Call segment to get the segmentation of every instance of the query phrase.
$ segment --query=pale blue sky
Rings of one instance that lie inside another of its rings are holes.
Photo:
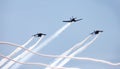
[[[58,0],[8,0],[0,0],[0,10],[1,8],[0,15],[0,30],[1,34],[0,37],[0,41],[9,41],[15,43],[22,44],[28,40],[32,35],[38,32],[42,32],[47,34],[46,38],[45,39],[50,36],[60,28],[66,24],[61,21],[68,19],[72,16],[79,18],[83,18],[83,20],[79,22],[77,22],[73,24],[58,37],[40,51],[41,53],[52,54],[60,54],[71,47],[76,43],[80,41],[86,37],[92,32],[96,29],[101,29],[104,31],[91,47],[88,48],[83,52],[76,56],[88,57],[92,57],[94,58],[107,60],[113,62],[120,62],[120,54],[119,56],[120,50],[120,22],[120,1],[118,0]],[[120,67],[115,67],[104,64],[94,63],[95,62],[81,61],[75,61],[77,60],[73,61],[64,66],[79,67],[82,69],[119,69]],[[0,45],[0,52],[6,55],[7,55],[15,49],[14,47],[10,47],[5,45]],[[36,61],[40,62],[49,63],[48,64],[54,60],[50,59],[40,58],[37,56],[35,56],[31,58],[35,60],[28,60],[31,61]],[[20,69],[28,69],[26,68],[33,69],[41,69],[37,66],[35,66],[23,65]]]

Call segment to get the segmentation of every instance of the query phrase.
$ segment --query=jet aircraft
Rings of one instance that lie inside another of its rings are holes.
[[[90,34],[96,34],[94,35],[101,33],[99,32],[104,32],[101,30],[96,30]]]
[[[43,35],[47,35],[42,33],[38,33],[32,36],[38,37],[41,37]]]
[[[83,19],[78,19],[73,17],[71,18],[69,19],[71,20],[66,20],[62,22],[76,22],[81,20]]]

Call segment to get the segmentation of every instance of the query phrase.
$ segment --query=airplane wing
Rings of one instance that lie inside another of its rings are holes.
[[[93,32],[91,33],[89,33],[93,35],[95,33]]]
[[[79,21],[83,19],[78,19],[75,21]]]
[[[72,22],[70,21],[62,21],[65,22]]]
[[[35,35],[32,36],[37,37],[39,36],[35,34]]]

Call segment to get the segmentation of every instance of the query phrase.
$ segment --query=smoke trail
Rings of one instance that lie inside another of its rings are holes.
[[[44,47],[54,39],[59,35],[67,28],[73,23],[68,23],[66,24],[56,32],[50,37],[47,39],[45,40],[47,41],[45,41],[38,46],[38,47],[34,49],[34,51],[38,51]],[[21,61],[23,61],[25,59],[29,59],[32,55],[33,54],[29,54],[29,55],[22,59]]]
[[[96,37],[88,43],[86,44],[82,47],[77,50],[70,55],[68,56],[71,57],[72,57],[86,49],[86,48],[96,40],[99,35],[100,34],[96,35]],[[70,59],[66,59],[68,58],[64,59],[60,64],[59,62],[58,67],[64,66],[69,60],[70,62]]]
[[[52,67],[49,65],[41,63],[25,63],[17,61],[14,60],[5,56],[1,54],[0,55],[1,57],[5,58],[17,63],[22,64],[33,65],[44,66],[51,67],[53,69],[81,69],[79,68],[67,68],[63,67],[59,68],[55,66],[56,67]],[[74,59],[79,60],[85,60],[98,62],[107,64],[112,65],[119,65],[120,67],[120,63],[113,63],[103,60],[96,59],[92,58],[84,57],[71,57],[65,56],[65,57]]]
[[[120,67],[120,63],[114,63],[107,61],[98,59],[85,57],[68,57],[70,58],[78,60],[87,60],[97,62],[106,64],[110,65],[117,66],[119,65]]]
[[[38,43],[43,39],[44,35],[35,43],[35,44],[28,49],[24,48],[23,49],[27,50],[25,51],[20,55],[18,57],[20,56],[19,60],[21,61],[24,57],[25,58],[25,55],[26,57],[29,53],[30,52],[37,55],[41,56],[42,54],[37,53],[32,51],[32,49],[34,49],[37,45],[38,47]],[[14,64],[16,65],[12,66],[13,69],[17,69],[22,65],[18,64]],[[28,60],[28,59],[24,59],[24,61]]]
[[[22,47],[16,44],[8,42],[0,42],[0,44],[6,44],[14,46],[19,47],[26,50],[27,51],[37,55],[40,56],[51,58],[68,58],[78,60],[85,60],[97,62],[106,64],[111,65],[117,65],[115,66],[119,65],[120,67],[120,63],[114,63],[107,61],[93,58],[83,57],[74,57],[64,56],[54,55],[42,54],[35,52],[32,51],[27,49],[27,48]]]
[[[60,32],[61,33],[72,24],[70,23],[68,23],[65,25],[60,29],[56,32],[55,31],[55,35],[54,33],[50,38],[46,39],[46,41],[45,41],[41,44],[35,49],[33,50],[37,51],[41,49],[49,43],[58,36],[59,36]]]
[[[15,46],[21,48],[22,46],[21,45],[9,42],[0,41],[0,44],[7,44],[13,46]],[[24,47],[23,46],[23,48],[24,48]]]
[[[80,69],[78,68],[73,68],[61,67],[57,68],[59,67],[52,67],[49,65],[41,63],[29,63],[31,62],[27,63],[29,62],[26,63],[20,62],[10,58],[5,56],[1,54],[0,55],[0,56],[7,59],[12,61],[16,63],[29,65],[34,65],[41,66],[45,66],[46,67],[47,66],[51,68],[52,69]]]
[[[25,56],[30,53],[28,51],[24,51],[24,52],[15,58],[13,59],[17,61],[23,58],[25,57],[23,56]],[[3,67],[2,68],[2,69],[6,69],[12,67],[10,66],[14,65],[15,62],[11,61],[9,62]],[[35,44],[28,49],[29,50],[30,50],[37,46],[39,44],[37,43],[41,43],[40,42],[43,38],[45,36],[42,36]]]
[[[59,56],[67,56],[69,53],[78,48],[88,40],[92,35],[87,36],[83,41],[82,41],[76,44],[71,48],[65,52],[61,55]],[[57,60],[56,58],[52,64],[49,65],[53,66],[57,65],[62,59],[65,59],[63,58],[57,58]],[[44,69],[50,69],[48,67]]]
[[[6,56],[8,57],[12,57],[22,49],[20,48],[15,49],[10,55]],[[0,67],[5,64],[8,60],[9,59],[3,58],[0,62]],[[21,47],[25,47],[27,45],[32,41],[34,37],[31,37],[25,44],[21,45]]]
[[[38,53],[28,49],[24,47],[22,47],[19,45],[13,43],[7,42],[0,42],[0,44],[6,44],[17,47],[21,48],[33,54],[37,55],[41,57],[42,55],[42,57],[55,58],[59,58],[61,56],[55,55],[47,55]]]

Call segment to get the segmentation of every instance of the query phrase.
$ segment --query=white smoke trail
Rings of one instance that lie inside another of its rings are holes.
[[[18,47],[17,49],[16,49],[9,55],[6,57],[12,57],[22,49]],[[0,67],[5,64],[8,60],[9,59],[3,58],[0,62]],[[27,45],[32,41],[34,37],[31,37],[25,44],[21,45],[21,47],[25,47]]]
[[[19,55],[15,58],[13,59],[17,61],[23,58],[25,57],[23,56],[25,56],[30,53],[28,51],[24,51],[23,53]],[[11,66],[15,64],[15,62],[11,61],[9,62],[4,66],[0,69],[7,69],[11,67]],[[40,37],[38,41],[32,46],[27,50],[30,50],[37,46],[39,44],[37,43],[41,43],[40,42],[43,38],[45,36],[41,36],[43,37]]]
[[[70,55],[69,56],[69,57],[73,57],[77,54],[83,51],[84,50],[91,44],[96,40],[99,35],[100,34],[96,35],[96,37],[88,43],[86,44],[82,47],[77,50]],[[56,66],[60,67],[63,66],[69,61],[71,60],[67,58],[65,59],[60,63]]]
[[[21,45],[9,42],[0,41],[0,44],[5,44],[17,47],[21,48],[25,48],[21,46]]]
[[[72,57],[67,56],[71,59],[72,58],[72,59],[81,60],[85,60],[92,61],[100,63],[102,63],[115,66],[120,66],[120,63],[114,63],[107,61],[98,59],[85,57]]]
[[[33,54],[37,55],[41,57],[42,56],[43,57],[54,58],[58,58],[60,56],[56,55],[47,55],[38,53],[28,49],[24,47],[21,47],[21,46],[14,43],[8,42],[0,42],[0,44],[7,44],[12,46],[21,48]]]
[[[68,28],[72,23],[68,23],[66,24],[56,32],[50,37],[47,39],[36,48],[35,47],[34,51],[38,51],[44,47],[54,39],[61,34],[64,30]],[[28,54],[28,56],[27,56],[20,61],[25,61],[25,60],[30,58],[32,55],[33,54]]]
[[[55,35],[54,33],[50,38],[46,39],[46,41],[45,41],[41,44],[35,49],[33,50],[37,51],[41,49],[49,43],[58,36],[67,28],[72,24],[70,23],[68,23],[65,25],[56,32],[55,31]]]
[[[22,47],[16,44],[8,42],[0,42],[0,44],[7,44],[12,46],[19,47],[26,50],[27,51],[37,55],[41,57],[42,55],[42,57],[55,58],[68,58],[78,60],[85,60],[92,61],[100,63],[102,63],[115,66],[115,65],[118,66],[119,65],[120,67],[120,63],[114,63],[104,60],[97,59],[93,58],[83,57],[74,57],[64,56],[54,55],[42,54],[35,52],[32,51],[27,49],[27,48]]]
[[[60,68],[56,67],[52,67],[49,65],[41,63],[29,63],[31,62],[27,63],[29,62],[26,63],[17,61],[11,58],[5,56],[1,54],[0,53],[0,57],[2,57],[12,61],[16,63],[28,65],[34,65],[41,66],[45,66],[46,67],[47,66],[51,68],[52,69],[80,69],[78,68],[73,68],[61,67]]]
[[[76,44],[71,48],[65,52],[61,55],[59,56],[67,56],[69,53],[78,48],[88,40],[92,35],[87,36],[83,41],[82,41]],[[53,66],[56,66],[60,61],[64,59],[65,58],[57,58],[57,60],[56,58],[52,64],[49,65]],[[50,69],[48,67],[44,69]]]

